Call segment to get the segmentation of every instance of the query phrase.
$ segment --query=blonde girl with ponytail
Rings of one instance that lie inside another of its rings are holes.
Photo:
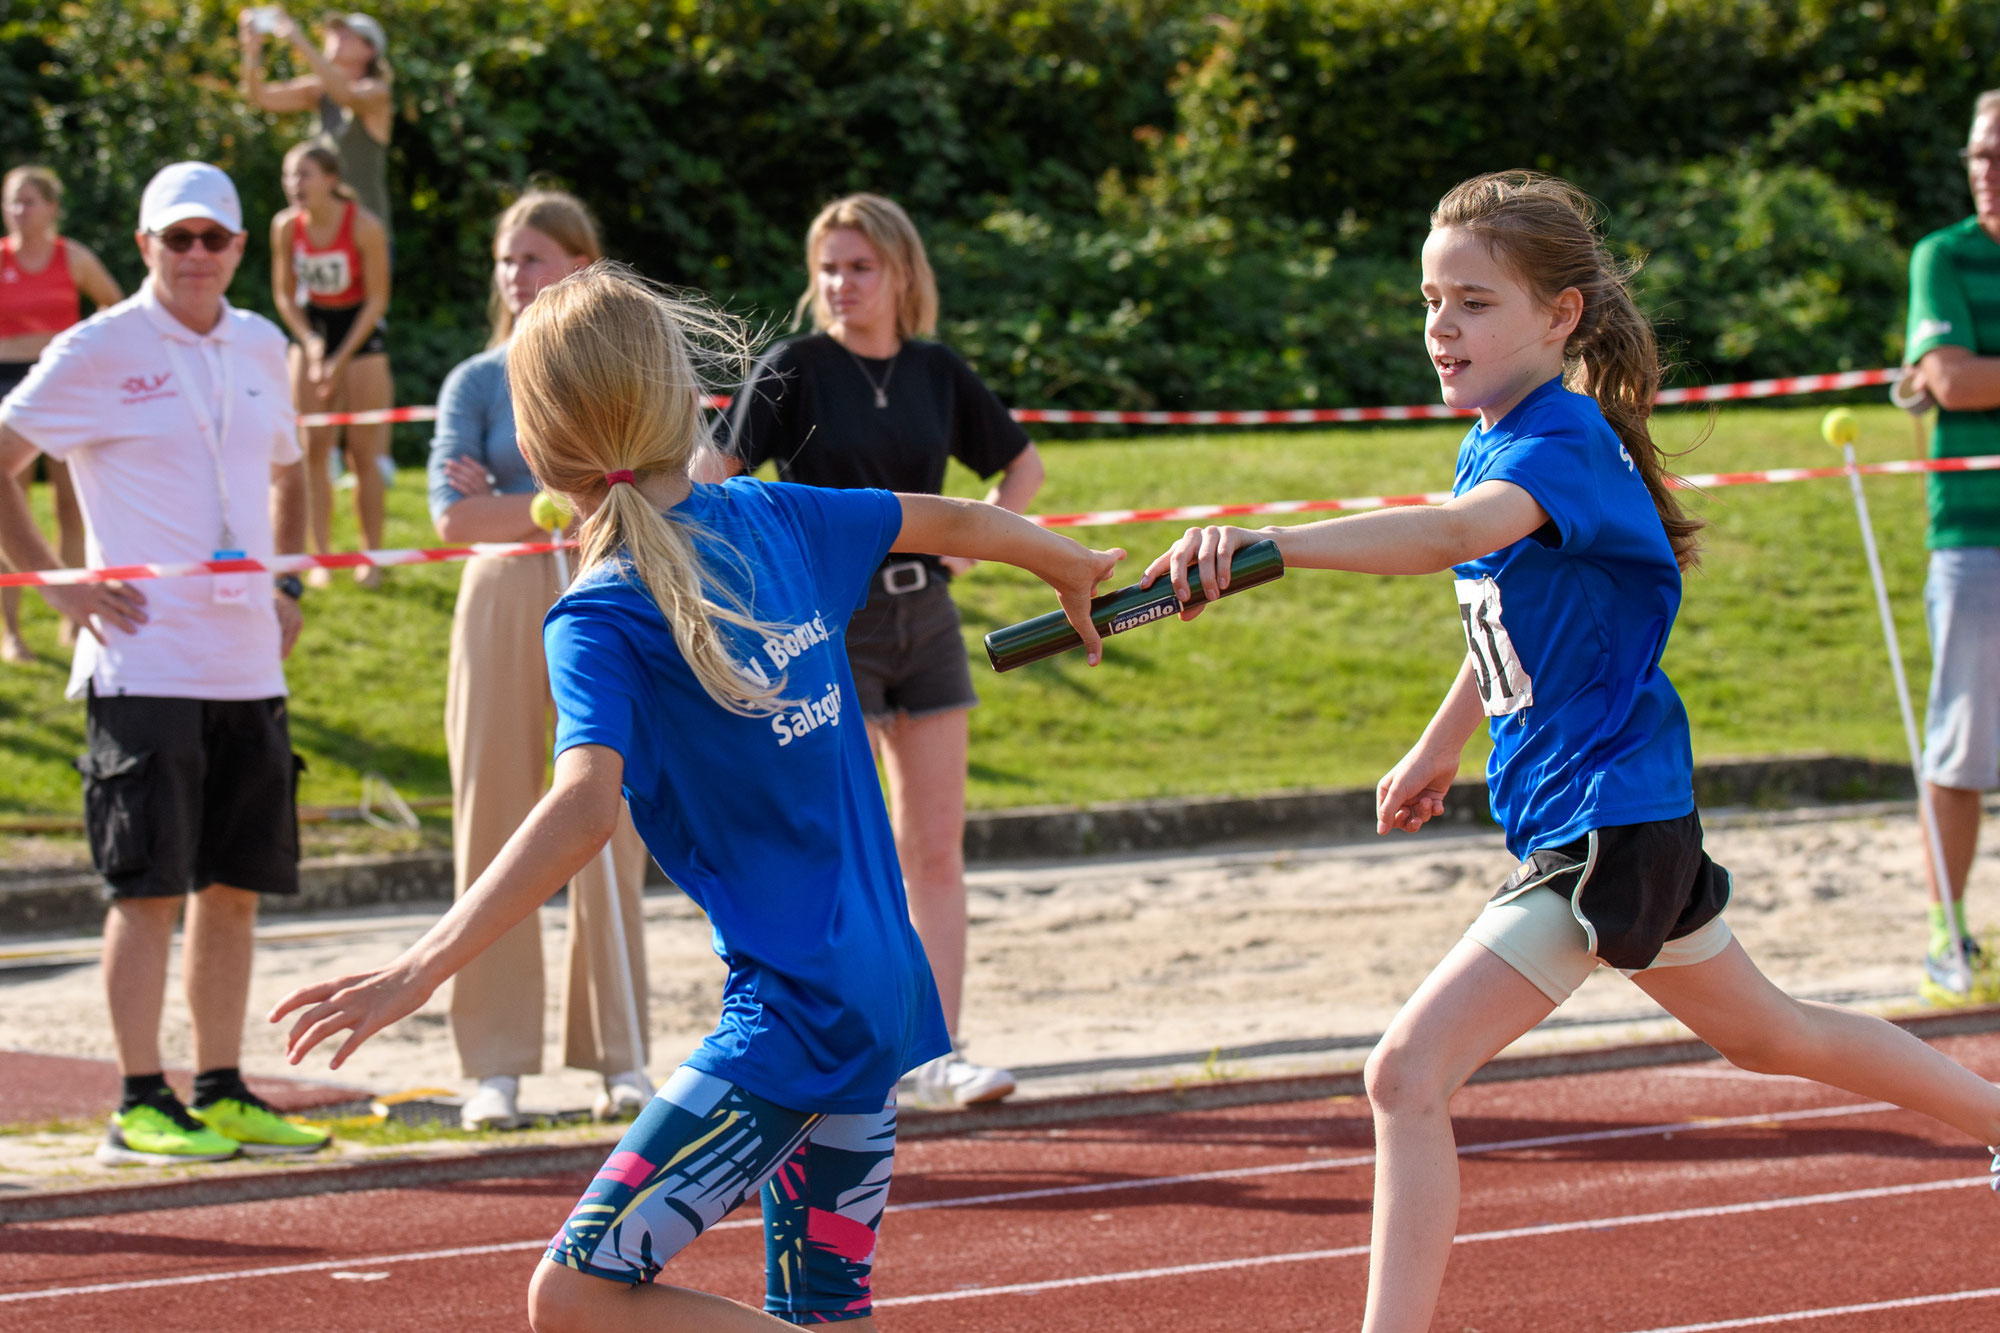
[[[1415,832],[1440,813],[1469,738],[1483,720],[1490,727],[1489,802],[1520,865],[1389,1026],[1365,1068],[1378,1148],[1366,1333],[1417,1333],[1430,1327],[1454,1239],[1459,1181],[1448,1101],[1481,1065],[1548,1016],[1599,964],[1617,968],[1702,1039],[1744,1069],[1809,1078],[1929,1114],[1985,1144],[2000,1142],[2000,1091],[1898,1028],[1869,1015],[1789,998],[1756,968],[1723,920],[1732,878],[1706,855],[1694,801],[1688,716],[1660,665],[1702,524],[1674,496],[1648,422],[1661,373],[1654,334],[1628,292],[1630,271],[1607,253],[1590,200],[1568,183],[1529,172],[1506,172],[1473,178],[1449,192],[1434,211],[1421,259],[1427,347],[1446,404],[1479,414],[1460,447],[1451,501],[1257,532],[1219,527],[1193,529],[1149,567],[1147,580],[1166,575],[1185,599],[1188,568],[1217,596],[1235,548],[1266,536],[1277,540],[1287,565],[1406,576],[1452,573],[1468,654],[1424,736],[1378,784],[1378,833]]]
[[[616,265],[597,264],[548,288],[520,318],[508,364],[522,451],[543,485],[567,497],[582,520],[578,578],[548,615],[544,640],[559,717],[554,787],[469,892],[410,950],[381,970],[299,989],[273,1010],[273,1022],[299,1009],[289,1043],[292,1061],[343,1031],[335,1068],[368,1036],[417,1008],[438,985],[554,893],[609,837],[624,797],[651,854],[707,915],[728,972],[720,1023],[641,1113],[551,1245],[530,1287],[530,1320],[540,1333],[644,1326],[743,1331],[829,1321],[871,1330],[869,1273],[892,1168],[897,1078],[949,1048],[938,992],[909,915],[892,835],[842,640],[884,554],[895,547],[1016,564],[1049,582],[1097,661],[1088,601],[1124,553],[1090,550],[993,505],[878,490],[690,480],[689,468],[707,434],[700,410],[709,368],[742,364],[743,336],[734,322],[697,302],[667,296]],[[663,1266],[696,1236],[761,1190],[768,1236],[765,1312],[657,1281]],[[766,1188],[782,1167],[786,1188]]]

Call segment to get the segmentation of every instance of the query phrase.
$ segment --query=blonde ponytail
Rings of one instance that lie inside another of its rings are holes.
[[[1583,312],[1565,348],[1566,387],[1593,397],[1645,483],[1680,569],[1699,564],[1699,532],[1706,523],[1682,508],[1665,469],[1665,455],[1650,435],[1650,419],[1663,372],[1654,329],[1630,296],[1629,282],[1639,265],[1618,263],[1607,251],[1597,231],[1597,209],[1588,196],[1566,181],[1532,172],[1511,170],[1472,178],[1451,190],[1431,214],[1431,228],[1460,228],[1485,240],[1500,258],[1546,301],[1573,287],[1583,298]]]
[[[698,682],[718,705],[738,715],[762,716],[785,708],[784,680],[733,658],[723,626],[733,626],[757,640],[789,630],[751,615],[747,598],[717,584],[697,547],[698,524],[657,510],[636,486],[606,483],[607,472],[683,475],[705,436],[703,364],[728,360],[740,380],[749,347],[739,324],[711,307],[657,290],[622,265],[601,261],[545,289],[519,319],[507,358],[517,430],[523,452],[542,485],[569,495],[604,494],[580,533],[579,576],[603,564],[620,567],[653,597]],[[736,572],[747,587],[752,572],[743,561]]]

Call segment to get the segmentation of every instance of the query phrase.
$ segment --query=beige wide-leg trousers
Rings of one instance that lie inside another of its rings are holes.
[[[553,555],[473,558],[465,566],[452,628],[446,700],[446,731],[453,790],[455,890],[461,896],[497,855],[544,792],[552,742],[553,713],[541,632],[543,618],[559,592]],[[626,811],[610,845],[639,1032],[631,1032],[623,973],[614,946],[611,886],[601,853],[570,885],[564,1010],[564,1065],[611,1074],[645,1067],[649,1026],[641,896],[648,854]],[[544,985],[540,922],[532,915],[471,961],[454,979],[449,1012],[463,1071],[469,1079],[542,1072]]]

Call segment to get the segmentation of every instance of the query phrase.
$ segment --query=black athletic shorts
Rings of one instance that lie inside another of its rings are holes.
[[[76,763],[84,778],[86,826],[94,862],[110,899],[181,896],[217,883],[265,894],[297,894],[299,849],[295,802],[298,773],[304,766],[290,748],[286,699],[219,701],[148,696],[98,696],[93,691],[86,705],[86,753]]]
[[[0,361],[0,399],[8,394],[22,382],[35,365],[36,361]]]
[[[876,572],[867,604],[852,617],[847,630],[847,650],[863,718],[876,722],[900,715],[913,717],[975,707],[979,699],[974,691],[958,613],[949,593],[948,579],[924,561],[893,559]]]
[[[336,352],[345,341],[362,307],[324,307],[308,303],[305,309],[308,325],[322,340],[328,357]],[[374,328],[355,353],[356,357],[377,354],[386,354],[386,320],[378,320]]]
[[[1592,952],[1607,966],[1630,970],[1649,967],[1666,942],[1693,934],[1723,911],[1730,897],[1731,876],[1704,852],[1698,815],[1692,812],[1678,819],[1602,827],[1573,842],[1532,852],[1493,896],[1492,902],[1506,901],[1534,887],[1550,887],[1566,896],[1592,936]]]

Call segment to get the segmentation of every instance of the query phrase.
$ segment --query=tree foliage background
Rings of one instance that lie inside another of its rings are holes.
[[[397,117],[390,172],[397,227],[393,338],[401,401],[429,402],[446,368],[481,344],[492,217],[530,179],[574,188],[599,214],[611,252],[658,278],[704,289],[753,319],[782,322],[803,282],[801,234],[823,201],[863,187],[898,197],[924,228],[945,297],[942,330],[1012,402],[1086,407],[1291,406],[1424,401],[1436,390],[1420,348],[1414,258],[1429,206],[1453,183],[1478,171],[1523,165],[1571,176],[1604,202],[1614,243],[1646,262],[1639,291],[1681,354],[1683,380],[1772,375],[1878,365],[1898,355],[1907,246],[1970,210],[1957,150],[1977,91],[2000,83],[2000,6],[1984,3],[1749,3],[1744,0],[1276,0],[572,0],[396,0],[373,7],[390,34]],[[281,205],[278,162],[307,119],[257,114],[240,103],[234,9],[211,0],[11,0],[0,23],[0,162],[52,164],[70,188],[65,230],[95,245],[128,283],[139,275],[129,236],[142,183],[164,162],[199,156],[234,174],[251,220],[252,251],[233,296],[269,308],[262,221]]]

